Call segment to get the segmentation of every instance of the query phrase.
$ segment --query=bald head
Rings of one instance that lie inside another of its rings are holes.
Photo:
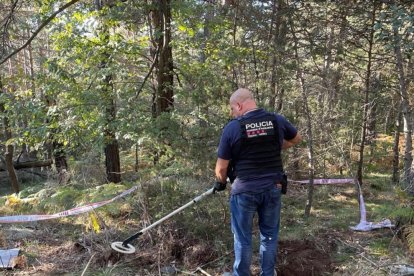
[[[234,102],[238,102],[242,103],[246,101],[247,100],[254,100],[252,93],[247,89],[245,88],[239,88],[241,89],[237,89],[231,96],[230,99],[230,103]]]
[[[240,88],[233,93],[230,98],[230,104],[232,116],[236,118],[241,116],[245,113],[249,111],[257,108],[257,106],[254,98],[252,92],[245,88]]]

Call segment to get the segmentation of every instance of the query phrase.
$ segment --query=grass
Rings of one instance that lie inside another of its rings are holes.
[[[313,206],[311,210],[311,217],[304,221],[304,211],[306,199],[306,193],[292,190],[296,188],[291,186],[292,194],[287,196],[283,199],[282,219],[283,231],[286,229],[290,239],[300,239],[303,234],[316,232],[323,228],[334,229],[347,229],[350,225],[357,224],[359,219],[358,203],[356,199],[356,194],[354,194],[349,186],[338,186],[340,187],[331,186],[330,188],[322,186],[316,186],[314,190]],[[295,236],[296,232],[300,236]],[[293,220],[289,218],[295,218]]]
[[[369,245],[369,247],[370,253],[375,255],[382,256],[388,256],[390,253],[390,251],[388,250],[392,240],[392,237],[379,237],[371,242]]]
[[[314,191],[313,206],[310,219],[304,221],[303,217],[306,194],[302,188],[293,189],[292,194],[284,198],[284,207],[282,211],[282,226],[280,234],[280,240],[297,240],[311,237],[318,238],[318,233],[324,232],[341,233],[337,238],[337,247],[333,257],[335,263],[339,270],[343,269],[344,273],[359,273],[363,263],[368,261],[359,255],[365,254],[371,263],[367,269],[374,263],[378,264],[389,263],[405,260],[410,263],[409,256],[393,230],[383,229],[365,233],[352,232],[348,227],[358,224],[360,217],[356,191],[354,186],[344,185],[322,187],[316,186]],[[396,207],[394,187],[390,186],[389,176],[376,174],[366,180],[367,185],[363,187],[363,191],[368,221],[377,222],[384,218],[394,219],[393,212]]]
[[[84,181],[73,181],[67,186],[50,185],[46,186],[40,182],[22,186],[22,190],[18,197],[20,201],[14,205],[6,204],[9,194],[3,190],[0,199],[0,213],[4,215],[22,214],[53,213],[85,204],[109,199],[132,186],[138,184],[140,188],[131,195],[96,210],[96,214],[102,231],[96,234],[91,224],[91,219],[87,214],[37,223],[35,234],[23,242],[22,247],[30,263],[36,258],[45,264],[51,263],[65,271],[65,266],[71,262],[69,255],[64,261],[40,255],[42,250],[59,250],[60,243],[55,243],[56,238],[71,245],[60,250],[74,250],[73,246],[80,244],[80,251],[67,252],[82,259],[76,273],[81,271],[91,257],[92,252],[96,254],[88,270],[89,275],[120,275],[136,269],[140,275],[147,275],[181,256],[183,269],[190,271],[197,265],[197,246],[202,245],[218,259],[211,264],[211,269],[224,267],[231,268],[232,235],[230,229],[230,218],[228,206],[228,190],[224,193],[220,193],[192,206],[151,231],[134,244],[142,250],[142,254],[152,252],[148,257],[138,255],[138,264],[133,265],[126,259],[109,268],[101,264],[107,262],[107,245],[114,240],[122,240],[141,228],[146,226],[186,203],[208,189],[208,181],[186,177],[169,176],[136,183],[106,184],[95,186],[83,185]],[[373,263],[390,263],[402,260],[409,261],[403,245],[392,231],[386,229],[367,233],[352,232],[349,227],[358,224],[360,217],[356,190],[354,185],[315,186],[311,215],[306,221],[303,216],[307,193],[305,187],[291,184],[287,195],[283,197],[280,234],[280,241],[297,241],[312,240],[323,249],[329,250],[333,262],[338,271],[358,271],[368,261],[359,255],[364,254]],[[369,221],[378,221],[383,218],[390,218],[395,207],[395,189],[388,184],[389,175],[371,174],[367,180],[363,190]],[[333,244],[332,248],[326,249],[327,239]],[[198,264],[209,261],[200,259]]]

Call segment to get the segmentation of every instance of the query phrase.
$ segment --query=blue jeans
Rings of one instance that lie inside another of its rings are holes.
[[[235,260],[233,268],[233,276],[245,276],[250,275],[250,267],[252,255],[252,233],[253,219],[256,212],[258,213],[260,236],[260,259],[261,271],[260,275],[267,276],[274,275],[274,271],[276,263],[277,248],[281,205],[281,189],[275,186],[271,189],[261,193],[242,193],[231,196],[230,203],[232,230],[234,237],[234,242]]]

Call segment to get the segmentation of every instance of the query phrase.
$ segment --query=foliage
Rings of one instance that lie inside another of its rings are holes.
[[[305,132],[305,126],[298,83],[293,54],[292,36],[296,35],[299,40],[298,51],[309,95],[308,99],[313,119],[317,174],[330,174],[332,166],[346,167],[350,159],[355,141],[359,138],[362,115],[360,108],[363,99],[366,43],[365,34],[369,32],[370,14],[376,3],[356,2],[352,10],[346,3],[325,3],[314,1],[307,3],[281,3],[279,8],[272,1],[239,3],[236,9],[226,9],[212,3],[195,1],[180,1],[172,5],[173,29],[172,42],[176,80],[174,86],[174,110],[155,119],[151,110],[155,91],[154,72],[149,72],[153,58],[153,34],[144,19],[153,7],[141,1],[130,3],[121,1],[98,10],[92,3],[79,2],[53,21],[31,46],[39,52],[45,51],[44,44],[49,45],[45,57],[32,52],[34,75],[30,75],[21,57],[11,61],[15,69],[12,73],[3,73],[7,94],[1,96],[5,104],[7,116],[12,122],[14,136],[9,143],[24,145],[45,152],[51,140],[63,144],[66,153],[78,160],[85,157],[85,152],[100,152],[105,144],[105,130],[113,129],[122,149],[127,151],[140,144],[139,159],[160,162],[158,169],[167,169],[166,174],[172,174],[182,167],[199,174],[211,173],[215,149],[221,128],[228,119],[226,106],[230,92],[237,86],[248,86],[254,91],[261,106],[280,111]],[[371,96],[376,105],[372,107],[373,132],[384,128],[388,134],[395,128],[396,73],[387,56],[391,50],[388,38],[393,28],[398,28],[407,54],[412,51],[409,44],[412,30],[410,20],[412,13],[410,7],[402,4],[385,5],[378,7],[378,15],[375,25],[374,70],[373,83],[377,83]],[[33,2],[31,15],[24,26],[29,29],[29,21],[38,23],[62,1]],[[116,117],[108,124],[106,110],[109,104],[107,96],[111,96],[116,106]],[[113,76],[113,92],[105,96],[102,92],[105,76]],[[110,55],[104,69],[102,63],[106,55]],[[103,33],[104,27],[108,29],[108,37]],[[377,147],[374,152],[382,154]]]
[[[407,227],[406,231],[407,235],[407,243],[409,247],[410,252],[411,251],[414,251],[414,226],[412,223],[411,225]]]
[[[406,224],[410,225],[414,224],[414,209],[413,211],[412,207],[398,207],[400,208],[395,208],[391,214],[391,216],[399,221],[402,225],[406,225]]]
[[[157,95],[157,74],[160,65],[155,62],[157,53],[154,28],[151,23],[158,1],[80,1],[60,14],[25,48],[0,67],[0,78],[3,88],[0,94],[0,106],[5,108],[0,113],[0,157],[5,154],[5,145],[15,145],[15,160],[25,147],[38,159],[48,159],[53,157],[53,143],[59,143],[69,162],[72,183],[62,187],[56,184],[56,178],[48,174],[46,183],[23,184],[19,195],[0,198],[3,211],[21,213],[40,211],[49,213],[109,198],[139,181],[143,190],[123,202],[103,207],[91,224],[96,230],[100,219],[111,221],[123,217],[140,220],[142,214],[148,215],[143,221],[159,218],[205,189],[212,176],[221,129],[229,119],[228,97],[236,87],[248,87],[253,91],[260,106],[283,114],[298,127],[306,141],[294,150],[285,152],[286,166],[306,178],[308,158],[305,143],[313,142],[317,177],[353,175],[356,162],[364,162],[365,192],[371,201],[367,208],[375,218],[389,216],[400,221],[406,227],[410,247],[412,239],[412,200],[403,190],[392,189],[389,179],[394,159],[394,133],[402,129],[397,123],[400,110],[399,75],[396,71],[394,47],[398,43],[401,47],[410,107],[412,111],[413,47],[413,5],[403,1],[269,1],[236,1],[231,5],[222,5],[217,1],[170,1],[172,14],[171,44],[174,64],[173,109],[158,115],[154,111]],[[356,201],[353,192],[319,187],[314,196],[313,217],[307,222],[301,221],[303,197],[287,197],[281,234],[296,239],[316,235],[325,228],[348,229],[349,221],[357,223],[358,217],[354,212]],[[24,43],[48,16],[66,1],[59,0],[21,1],[12,12],[12,1],[0,4],[2,25],[0,59]],[[230,241],[217,241],[213,238],[228,221],[223,214],[228,211],[223,197],[211,201],[212,208],[192,208],[177,216],[177,223],[170,226],[212,241],[216,249],[224,252]],[[120,146],[123,182],[119,184],[106,183],[103,147],[107,144],[108,132],[114,135]],[[373,250],[383,255],[388,238],[373,245]],[[5,119],[9,122],[12,139],[6,139],[4,135]],[[344,245],[341,252],[348,258],[357,251]],[[309,111],[305,110],[301,91],[306,91]],[[365,147],[363,161],[358,155],[362,142]],[[406,141],[400,140],[399,153],[404,151]],[[306,136],[308,126],[314,133],[312,138]],[[366,141],[360,141],[364,130],[368,134]],[[368,116],[361,111],[368,105]],[[308,125],[305,118],[309,115],[312,122]]]
[[[78,189],[71,187],[67,187],[65,188],[56,190],[55,192],[52,192],[50,196],[46,197],[42,197],[40,203],[39,201],[39,206],[40,210],[49,210],[53,212],[56,212],[70,209],[75,207],[76,202],[81,195],[81,193]]]

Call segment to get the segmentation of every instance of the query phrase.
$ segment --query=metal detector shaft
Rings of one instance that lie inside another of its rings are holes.
[[[136,239],[147,231],[160,224],[171,217],[197,202],[201,200],[205,197],[213,193],[214,192],[214,188],[212,188],[198,196],[186,204],[175,210],[157,221],[146,227],[135,234],[128,238],[124,241],[122,242],[122,246],[127,247],[130,242]]]

